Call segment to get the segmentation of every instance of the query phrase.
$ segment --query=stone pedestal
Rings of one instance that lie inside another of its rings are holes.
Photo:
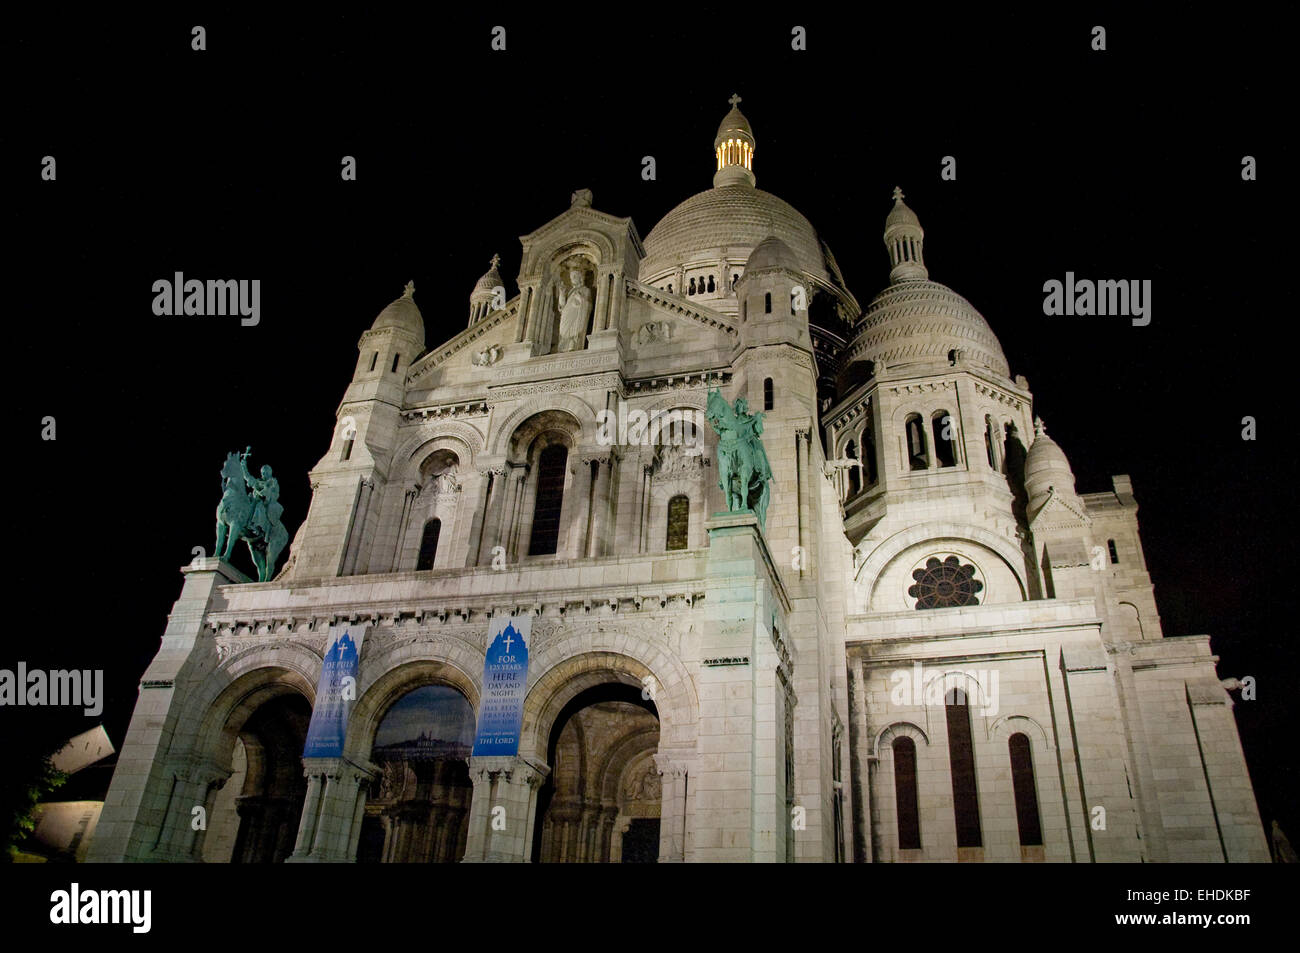
[[[697,765],[684,779],[693,823],[687,833],[686,860],[724,863],[785,860],[787,839],[791,836],[787,805],[787,708],[793,701],[789,688],[791,658],[781,632],[790,604],[755,515],[751,513],[719,513],[705,524],[710,538],[705,603],[707,615],[700,644],[701,666],[697,684],[701,703]],[[671,854],[671,833],[666,833],[662,854]]]
[[[209,635],[207,653],[197,647],[204,637],[202,620],[216,598],[218,586],[251,581],[243,573],[217,558],[200,558],[181,568],[185,585],[169,616],[159,652],[142,678],[139,697],[121,752],[87,862],[196,860],[202,838],[196,838],[190,823],[193,806],[211,806],[212,791],[224,778],[219,770],[185,761],[167,760],[168,748],[177,725],[176,687],[207,661],[215,662],[215,645]]]

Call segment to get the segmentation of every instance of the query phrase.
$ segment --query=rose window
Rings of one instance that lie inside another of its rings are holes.
[[[908,590],[908,595],[916,599],[915,608],[919,610],[975,605],[980,604],[976,594],[983,589],[983,583],[974,578],[976,570],[973,565],[963,564],[957,556],[951,555],[941,561],[935,557],[928,558],[924,567],[914,570],[912,575],[915,582]]]

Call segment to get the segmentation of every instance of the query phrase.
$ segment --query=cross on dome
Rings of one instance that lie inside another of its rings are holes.
[[[897,202],[901,201],[904,197],[904,193],[902,192],[901,187],[895,186],[892,195],[893,200]]]
[[[491,267],[496,268],[499,266],[500,260],[499,254],[494,254],[491,259]]]
[[[729,104],[734,107],[738,105],[742,100],[738,94],[734,94],[728,99]]]
[[[407,298],[413,298],[415,287],[413,281],[408,281],[405,286],[403,296]]]

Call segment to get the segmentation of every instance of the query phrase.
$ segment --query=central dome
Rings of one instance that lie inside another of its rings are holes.
[[[725,257],[746,258],[766,237],[775,236],[789,247],[801,269],[815,277],[831,281],[822,244],[809,221],[790,204],[772,194],[744,183],[710,189],[692,196],[673,209],[653,228],[644,241],[646,256],[641,264],[640,279],[644,282],[653,281],[689,263],[703,259]]]

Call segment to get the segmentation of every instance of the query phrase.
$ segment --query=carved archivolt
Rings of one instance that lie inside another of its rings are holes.
[[[453,420],[432,420],[420,424],[415,433],[405,441],[395,454],[394,459],[400,466],[412,462],[417,466],[428,454],[440,447],[432,446],[425,449],[425,445],[449,437],[464,449],[449,444],[448,449],[456,450],[462,467],[472,467],[475,457],[482,452],[484,445],[483,435],[471,425]]]

